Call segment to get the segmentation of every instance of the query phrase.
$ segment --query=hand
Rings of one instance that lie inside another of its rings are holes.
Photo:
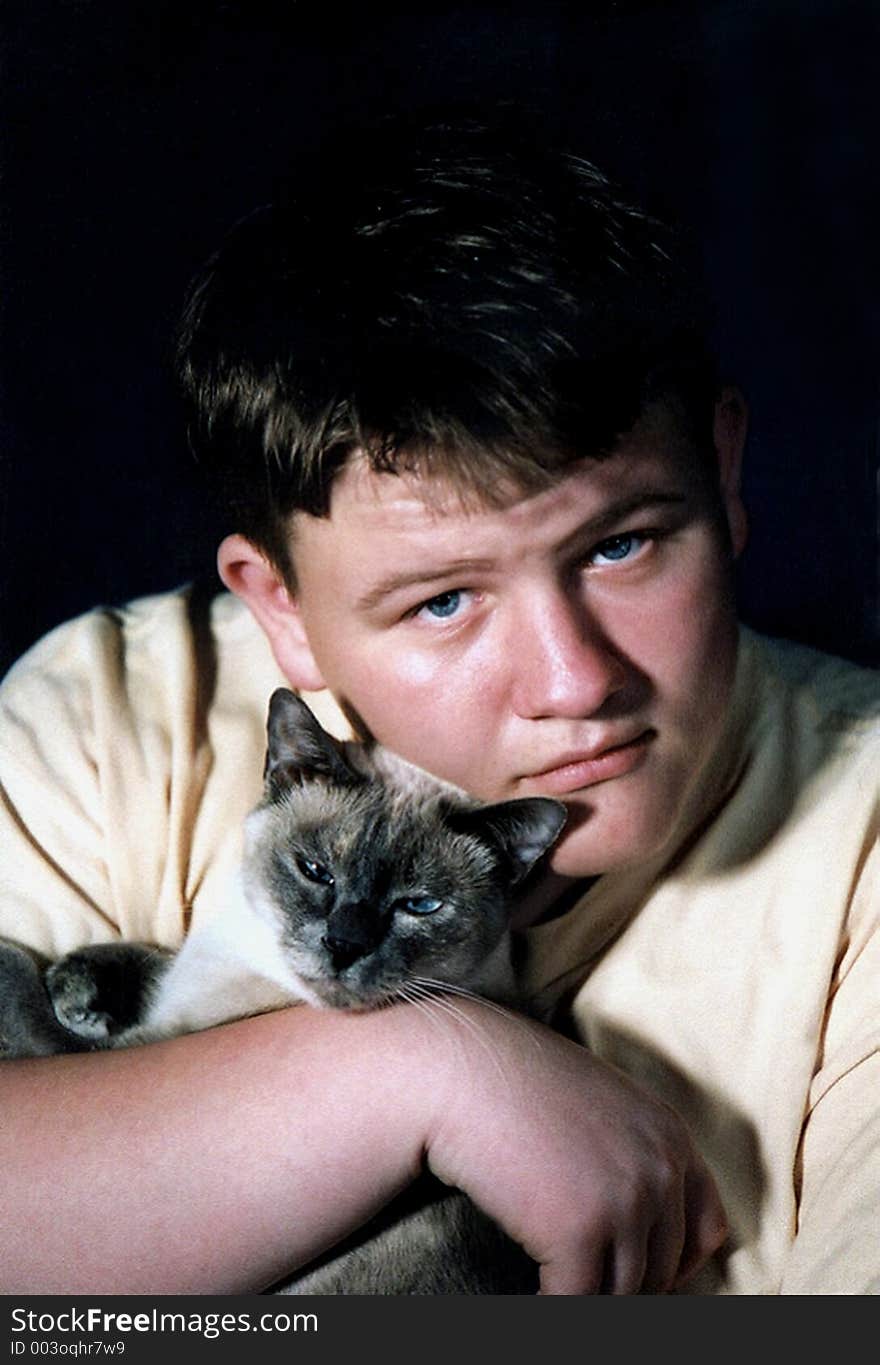
[[[470,1027],[462,1031],[428,1142],[428,1165],[443,1181],[463,1189],[539,1262],[542,1294],[666,1292],[686,1282],[724,1241],[728,1228],[714,1182],[674,1111],[641,1091],[621,1073],[545,1027],[473,1002],[462,1008]]]

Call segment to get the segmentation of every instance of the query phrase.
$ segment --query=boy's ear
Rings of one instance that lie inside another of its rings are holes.
[[[746,510],[741,498],[741,484],[742,464],[748,426],[748,406],[740,389],[729,386],[723,389],[715,407],[713,436],[718,463],[720,486],[728,523],[734,556],[738,557],[744,548],[748,537],[748,523]]]
[[[306,691],[318,691],[326,685],[311,651],[296,598],[288,589],[278,571],[258,548],[243,535],[234,534],[225,538],[218,549],[217,564],[219,574],[226,587],[244,601],[266,636],[279,667],[292,687]]]

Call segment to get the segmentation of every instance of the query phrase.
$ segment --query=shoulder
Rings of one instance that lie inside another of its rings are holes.
[[[108,704],[118,718],[125,711],[155,712],[171,705],[174,709],[186,707],[194,690],[214,689],[220,661],[231,649],[254,661],[255,667],[268,667],[267,651],[257,626],[243,605],[226,594],[189,586],[117,606],[100,606],[52,630],[11,667],[0,688],[0,707],[5,729],[19,717],[75,720],[79,728],[95,719],[95,709]]]
[[[683,822],[684,838],[656,876],[650,866],[643,874],[651,896],[668,908],[669,899],[705,906],[709,915],[729,915],[744,937],[751,923],[755,946],[768,935],[780,944],[809,944],[828,979],[842,930],[855,910],[854,890],[859,883],[874,904],[875,850],[880,826],[880,674],[817,651],[744,630],[727,732],[715,766],[708,769],[698,792],[698,821]],[[859,899],[859,916],[871,907]]]
[[[259,792],[267,699],[280,677],[256,623],[237,599],[189,587],[115,607],[97,608],[51,632],[13,666],[0,688],[0,887],[0,932],[49,952],[107,936],[109,925],[129,937],[175,942],[197,887],[211,885],[210,874],[247,803]]]
[[[805,647],[744,632],[735,706],[748,720],[737,781],[705,837],[704,856],[726,895],[735,883],[744,904],[753,896],[757,905],[773,904],[790,925],[784,933],[796,938],[812,923],[812,946],[818,958],[825,940],[830,972],[841,934],[855,935],[859,924],[872,933],[879,913],[877,847],[880,830],[880,673]]]
[[[252,756],[259,770],[267,700],[280,678],[269,648],[248,610],[235,598],[189,586],[120,606],[97,608],[53,630],[14,665],[0,688],[0,782],[35,819],[33,807],[62,799],[88,810],[90,820],[104,831],[138,811],[137,823],[143,827],[148,805],[181,799],[202,772],[215,769],[215,749]]]
[[[26,697],[32,687],[52,685],[75,693],[78,686],[117,672],[128,660],[131,654],[147,652],[161,640],[163,649],[188,635],[188,606],[192,589],[181,589],[118,606],[98,606],[50,631],[12,666],[4,679],[0,695],[4,704]]]
[[[802,780],[823,773],[835,780],[857,771],[871,773],[873,790],[877,791],[880,774],[880,672],[801,645],[742,630],[742,665],[738,682],[738,706],[749,708],[755,749],[776,752],[778,765]]]
[[[822,710],[838,710],[850,715],[873,716],[874,720],[880,722],[880,670],[862,666],[841,658],[792,641],[765,636],[742,626],[741,637],[743,651],[759,672],[793,694],[811,694]]]

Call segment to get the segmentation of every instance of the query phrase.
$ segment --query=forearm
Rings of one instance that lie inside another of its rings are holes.
[[[0,1169],[3,1173],[0,1293],[224,1293],[260,1290],[307,1260],[365,1219],[418,1172],[431,1103],[422,1057],[424,1023],[415,1012],[390,1010],[357,1017],[302,1008],[249,1020],[145,1048],[0,1064]]]
[[[423,1163],[473,1198],[540,1262],[543,1292],[574,1293],[668,1288],[700,1264],[724,1239],[724,1220],[713,1185],[676,1117],[584,1051],[541,1026],[476,1001],[457,1001],[453,1011],[430,1012],[406,1004],[358,1015],[298,1007],[146,1048],[0,1064],[0,1169],[3,1173],[2,1293],[227,1293],[260,1290],[282,1278],[362,1223],[417,1174]]]

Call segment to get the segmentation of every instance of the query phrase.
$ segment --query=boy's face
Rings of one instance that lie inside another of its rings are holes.
[[[374,474],[362,460],[349,465],[334,485],[329,519],[295,514],[292,545],[299,589],[285,629],[283,611],[263,624],[292,683],[309,686],[318,674],[361,728],[412,762],[486,800],[541,794],[562,798],[571,817],[552,859],[556,872],[579,877],[639,862],[660,848],[719,737],[730,693],[736,648],[729,531],[716,476],[703,467],[663,414],[640,424],[605,461],[582,461],[550,489],[494,507],[468,508],[412,475]],[[313,674],[303,677],[303,650]]]

